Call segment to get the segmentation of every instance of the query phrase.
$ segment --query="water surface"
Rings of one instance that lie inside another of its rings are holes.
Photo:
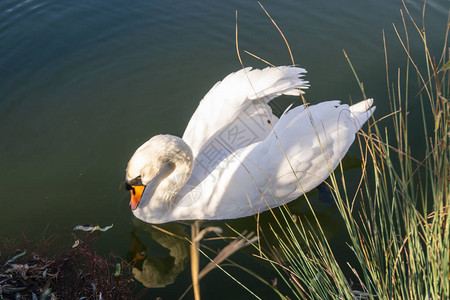
[[[136,237],[150,249],[155,249],[153,255],[170,262],[159,272],[167,277],[176,269],[175,284],[148,291],[149,296],[175,297],[189,285],[189,271],[181,266],[188,261],[183,256],[183,245],[174,245],[178,258],[167,258],[168,250],[158,246],[158,234],[135,222],[129,209],[127,193],[119,188],[127,161],[135,149],[153,135],[163,133],[181,135],[198,102],[214,83],[240,67],[236,54],[235,41],[236,10],[238,12],[239,40],[241,50],[247,50],[277,65],[292,63],[282,38],[255,1],[86,1],[64,2],[52,0],[5,1],[0,2],[0,178],[2,199],[0,203],[1,235],[14,236],[23,232],[29,236],[35,236],[46,230],[53,233],[68,233],[77,224],[115,225],[99,239],[99,250],[105,252],[111,250],[125,257]],[[401,1],[383,0],[295,1],[262,2],[285,34],[290,44],[296,63],[308,70],[307,78],[312,85],[305,96],[310,103],[338,99],[348,102],[360,100],[362,95],[341,50],[346,49],[364,85],[367,96],[375,98],[378,118],[388,112],[382,30],[385,30],[393,79],[399,66],[403,69],[406,59],[393,29],[392,22],[403,32],[400,15]],[[428,41],[434,54],[440,56],[449,5],[449,0],[427,1]],[[215,271],[203,280],[202,291],[205,298],[215,296],[219,286],[224,297],[248,299],[248,295],[223,273]],[[266,276],[269,281],[275,274],[244,252],[234,258]],[[407,4],[414,18],[421,15],[422,2],[409,0]],[[243,282],[258,294],[263,288],[256,280],[244,277]],[[244,55],[244,65],[263,68],[263,62]],[[232,223],[243,228],[254,229],[251,218]],[[418,101],[411,103],[411,115],[420,118]],[[325,205],[322,210],[332,229],[337,226],[327,214],[330,207]],[[422,55],[424,49],[412,47],[413,54]],[[287,100],[280,103],[280,110],[289,104]],[[358,149],[354,147],[349,154],[358,155]],[[346,247],[342,242],[336,241],[337,247]],[[224,245],[211,243],[218,248]]]

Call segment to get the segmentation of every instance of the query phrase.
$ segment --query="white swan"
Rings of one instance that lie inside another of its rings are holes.
[[[339,101],[330,101],[306,107],[300,106],[286,111],[279,119],[273,115],[268,102],[280,95],[299,95],[309,84],[300,78],[307,72],[303,68],[282,66],[275,68],[269,67],[262,70],[247,68],[231,74],[213,86],[200,103],[190,121],[182,138],[169,135],[157,135],[138,148],[129,161],[126,171],[126,187],[131,190],[131,208],[137,218],[150,223],[163,223],[176,220],[210,219],[230,219],[252,215],[283,204],[295,199],[324,181],[346,153],[355,138],[355,134],[373,113],[372,98],[349,107]]]

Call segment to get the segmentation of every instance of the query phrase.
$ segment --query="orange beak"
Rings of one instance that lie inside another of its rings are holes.
[[[130,205],[132,210],[135,210],[139,204],[142,195],[144,190],[145,186],[132,186],[131,191],[130,189],[131,196]]]

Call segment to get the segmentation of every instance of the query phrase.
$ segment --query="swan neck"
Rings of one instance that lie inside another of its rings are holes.
[[[193,170],[194,160],[191,149],[185,142],[178,138],[175,144],[168,147],[161,158],[167,168],[172,170],[172,172],[168,173],[161,181],[157,189],[156,197],[161,203],[171,207],[177,194],[185,184],[189,178]]]
[[[140,178],[141,183],[146,186],[147,189],[153,193],[151,197],[153,204],[155,205],[172,203],[178,193],[190,177],[194,164],[194,159],[191,148],[179,137],[168,135],[156,135],[144,144],[137,150],[128,164],[127,173],[127,180],[131,180],[134,178]]]

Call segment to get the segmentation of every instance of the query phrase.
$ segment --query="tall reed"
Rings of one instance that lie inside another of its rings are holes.
[[[450,127],[449,89],[450,85],[447,39],[449,26],[448,21],[442,53],[437,58],[429,51],[425,26],[423,20],[416,22],[405,4],[402,15],[404,33],[403,37],[394,24],[394,29],[407,57],[407,62],[404,70],[398,70],[396,83],[390,83],[387,51],[385,51],[386,61],[387,84],[392,113],[384,118],[383,122],[371,122],[367,133],[361,132],[358,137],[362,159],[362,173],[356,193],[349,190],[352,185],[347,183],[343,172],[330,174],[329,183],[349,238],[348,252],[355,257],[356,265],[343,266],[335,258],[333,250],[316,218],[309,220],[293,219],[288,207],[281,207],[281,216],[276,217],[272,230],[277,239],[279,252],[259,250],[259,257],[271,263],[295,297],[303,299],[357,298],[378,299],[450,299],[450,217],[450,151],[449,147]],[[407,24],[411,25],[417,33],[425,55],[425,61],[416,61],[410,50],[410,36]],[[411,149],[411,138],[414,134],[408,129],[411,122],[423,122],[423,149]],[[413,101],[420,101],[422,120],[410,120],[408,114],[409,104]],[[344,274],[345,270],[351,270],[354,283]],[[424,153],[421,157],[415,158],[416,153]],[[417,80],[417,84],[409,84],[413,80]],[[355,74],[364,95],[364,90]]]

